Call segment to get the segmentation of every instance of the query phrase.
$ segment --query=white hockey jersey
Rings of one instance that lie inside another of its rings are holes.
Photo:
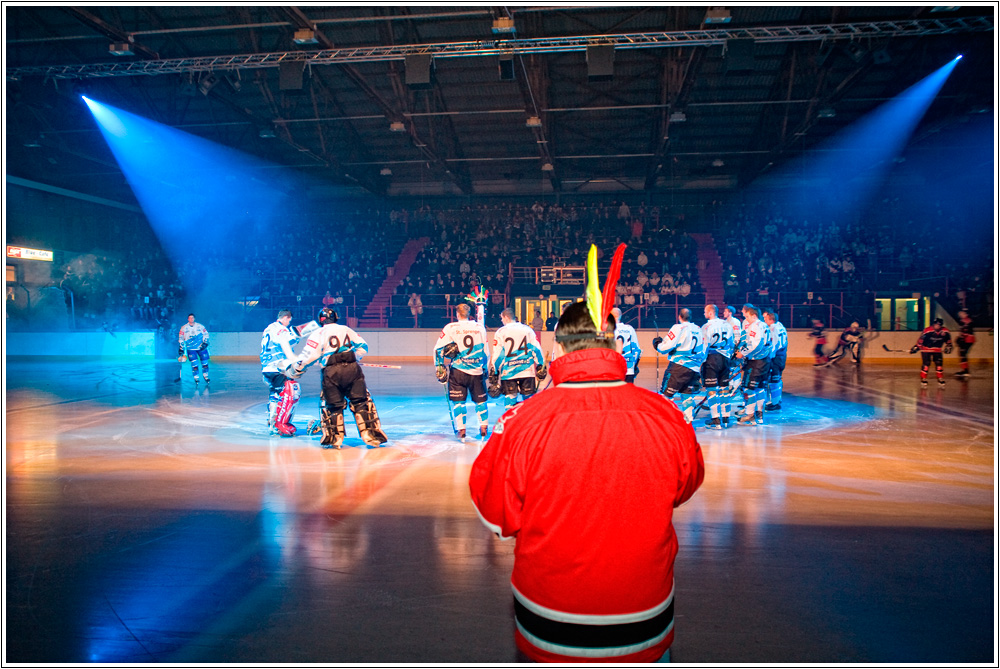
[[[324,366],[331,355],[351,351],[355,353],[356,360],[360,362],[369,350],[366,341],[356,332],[352,329],[339,323],[329,323],[311,334],[306,341],[301,352],[294,362],[302,362],[304,368],[309,366],[318,361]]]
[[[771,335],[770,330],[766,324],[760,320],[756,320],[751,324],[749,320],[744,324],[745,338],[742,350],[746,358],[750,360],[760,359],[770,357],[771,351]]]
[[[531,377],[535,375],[534,366],[544,364],[543,353],[533,330],[525,324],[513,321],[495,331],[492,343],[492,353],[490,361],[490,371],[499,375],[500,379],[505,380]]]
[[[487,347],[487,338],[485,328],[475,320],[460,320],[447,324],[443,329],[435,347],[435,365],[439,366],[444,364],[445,357],[443,353],[445,347],[450,343],[454,343],[458,349],[458,353],[452,362],[452,367],[472,375],[483,374],[488,363],[489,353]]]
[[[698,326],[690,322],[681,322],[672,326],[666,337],[657,349],[662,354],[670,354],[672,362],[686,367],[700,373],[701,367],[706,357],[701,330]]]
[[[788,341],[786,328],[780,322],[776,321],[775,323],[770,325],[769,329],[771,333],[772,341],[772,347],[774,354],[778,354],[787,349]]]
[[[260,357],[263,372],[283,372],[295,357],[293,346],[297,343],[299,338],[291,328],[287,327],[277,321],[267,326],[262,335]]]
[[[640,359],[642,351],[638,345],[636,333],[633,327],[625,323],[617,322],[615,330],[615,337],[617,341],[621,342],[622,350],[621,352],[626,361],[628,375],[635,374],[634,369]]]
[[[199,323],[195,322],[182,325],[179,331],[179,345],[186,350],[195,350],[208,346],[209,334],[205,327]]]
[[[709,353],[717,353],[729,358],[733,356],[736,343],[734,336],[733,326],[725,320],[718,318],[712,318],[707,321],[705,325],[701,328],[706,350],[706,358]]]

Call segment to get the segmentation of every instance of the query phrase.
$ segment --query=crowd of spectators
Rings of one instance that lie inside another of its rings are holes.
[[[624,202],[565,206],[536,202],[532,205],[506,204],[482,205],[432,211],[428,206],[412,214],[397,211],[390,215],[397,220],[416,220],[419,231],[431,239],[418,256],[407,277],[396,290],[395,306],[402,307],[416,292],[426,306],[452,306],[465,295],[484,287],[494,294],[506,292],[510,283],[516,283],[510,268],[572,267],[583,266],[591,243],[599,246],[602,277],[610,260],[611,251],[621,242],[628,243],[616,300],[624,306],[658,303],[662,295],[688,296],[699,291],[695,243],[668,223],[659,207],[638,206],[634,212]]]

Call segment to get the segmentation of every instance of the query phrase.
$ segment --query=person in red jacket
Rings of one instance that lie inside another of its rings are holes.
[[[916,344],[911,348],[910,353],[921,352],[922,364],[920,375],[921,385],[926,388],[928,371],[931,363],[935,364],[937,379],[940,386],[944,386],[942,350],[946,354],[952,351],[952,343],[950,333],[945,327],[941,318],[935,318],[931,325],[922,332]]]
[[[583,301],[569,306],[558,321],[551,373],[555,387],[535,395],[505,413],[471,469],[470,482],[471,498],[483,523],[503,539],[516,538],[513,584],[516,647],[532,660],[554,662],[655,662],[666,654],[674,638],[674,561],[679,547],[672,523],[673,509],[688,500],[704,480],[703,457],[693,429],[673,403],[655,393],[625,382],[626,362],[615,346],[613,323],[599,334]]]

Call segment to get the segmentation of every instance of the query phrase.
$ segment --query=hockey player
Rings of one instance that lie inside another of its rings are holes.
[[[822,321],[814,318],[812,321],[812,329],[808,337],[815,339],[814,355],[815,359],[814,366],[820,366],[825,364],[829,361],[824,352],[824,347],[826,343],[826,338],[824,332],[824,327]]]
[[[777,320],[777,316],[772,309],[765,309],[764,314],[764,320],[770,330],[773,354],[770,360],[767,389],[767,402],[763,408],[767,411],[777,411],[781,409],[781,404],[783,384],[782,378],[784,369],[786,365],[788,336],[786,328]]]
[[[546,378],[547,371],[544,366],[543,353],[532,329],[516,320],[513,310],[506,307],[501,313],[502,327],[497,330],[492,341],[492,351],[489,368],[489,385],[493,395],[493,389],[497,388],[504,398],[503,405],[505,412],[515,405],[519,394],[526,400],[537,391],[537,381]]]
[[[318,361],[323,366],[322,379],[322,397],[320,423],[322,435],[321,446],[341,449],[345,435],[344,412],[349,402],[361,438],[368,446],[379,447],[388,440],[382,429],[376,408],[367,387],[364,375],[359,363],[368,352],[368,345],[360,335],[349,327],[339,324],[337,312],[328,307],[320,311],[317,320],[322,327],[311,334],[305,343],[302,352],[294,361],[292,366],[296,374],[301,375],[309,366]]]
[[[291,423],[295,405],[299,401],[300,387],[294,377],[296,373],[289,367],[296,356],[292,347],[299,341],[294,331],[288,327],[293,314],[288,310],[281,310],[278,314],[277,320],[266,328],[262,335],[260,357],[263,380],[269,386],[268,417],[267,422],[271,434],[279,434],[284,437],[294,436],[296,429]]]
[[[850,351],[854,364],[860,364],[860,348],[863,337],[863,333],[858,322],[854,321],[841,334],[836,348],[830,355],[826,364],[830,366],[836,363]]]
[[[745,334],[742,323],[737,316],[740,312],[730,305],[723,308],[723,314],[722,319],[731,325],[733,332],[733,341],[734,351],[739,350],[745,341]],[[730,359],[729,387],[733,395],[737,394],[741,386],[743,361],[738,359],[734,355]]]
[[[969,373],[968,353],[975,340],[974,332],[971,319],[966,311],[962,310],[958,312],[958,320],[960,328],[957,341],[960,359],[960,371],[956,373],[957,377],[962,378],[967,377]]]
[[[195,316],[192,312],[187,318],[187,322],[180,328],[178,342],[179,346],[178,355],[178,361],[183,361],[185,356],[190,363],[195,385],[199,384],[199,362],[200,362],[205,383],[209,385],[209,355],[208,351],[209,333],[203,325],[195,321]]]
[[[920,375],[921,385],[925,388],[928,384],[927,377],[930,364],[934,362],[939,386],[945,386],[943,375],[943,360],[942,351],[947,354],[952,351],[952,343],[950,333],[944,326],[943,318],[935,318],[930,326],[922,332],[916,344],[911,348],[910,353],[921,352],[922,364]]]
[[[627,383],[633,383],[638,372],[638,365],[642,352],[637,342],[637,337],[634,328],[621,320],[621,310],[616,307],[610,310],[615,319],[615,337],[621,352],[626,361],[627,369],[626,379]]]
[[[742,313],[745,319],[744,328],[746,335],[743,345],[736,353],[737,358],[746,359],[747,363],[743,378],[743,389],[745,404],[744,415],[737,421],[742,425],[763,425],[763,410],[766,399],[766,387],[768,367],[768,357],[771,352],[771,334],[766,324],[758,319],[758,308],[748,303],[743,306]]]
[[[653,342],[654,348],[658,353],[667,355],[672,354],[660,392],[675,403],[683,413],[687,422],[692,423],[695,409],[698,405],[698,400],[694,395],[701,387],[701,367],[705,360],[705,352],[701,329],[690,321],[691,314],[689,309],[683,307],[678,313],[679,322],[672,326],[665,341],[662,337],[654,337]],[[676,394],[685,394],[684,399],[675,399]]]
[[[701,328],[706,354],[705,362],[700,369],[707,395],[706,403],[710,412],[710,418],[706,423],[706,428],[719,430],[729,426],[730,406],[728,401],[729,391],[730,360],[733,356],[735,343],[733,327],[726,321],[718,318],[716,304],[705,305],[704,313],[707,323]],[[725,405],[725,413],[720,412]]]
[[[463,303],[456,307],[457,320],[444,326],[435,348],[435,373],[439,382],[447,385],[454,429],[459,439],[464,441],[466,436],[466,396],[471,394],[479,418],[481,438],[486,438],[488,431],[488,416],[487,395],[484,385],[484,376],[489,360],[485,327],[478,322],[470,319],[471,307]],[[451,360],[450,369],[445,366],[445,359]]]

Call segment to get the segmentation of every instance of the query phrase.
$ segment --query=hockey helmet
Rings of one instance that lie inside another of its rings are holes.
[[[936,318],[932,320],[932,325],[939,325],[943,327],[945,321],[941,318]]]
[[[325,325],[337,322],[339,317],[336,311],[328,307],[324,307],[319,312],[317,319],[320,325]]]

